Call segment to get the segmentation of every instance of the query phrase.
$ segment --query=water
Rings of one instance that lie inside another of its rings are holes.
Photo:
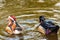
[[[58,0],[51,3],[48,3],[52,1],[47,1],[46,3],[44,0],[39,0],[39,1],[37,1],[36,0],[33,2],[32,0],[30,1],[27,0],[27,1],[24,0],[22,1],[22,0],[20,1],[18,0],[18,1],[12,1],[10,0],[9,2],[8,0],[4,0],[0,2],[1,5],[0,5],[0,40],[47,40],[46,39],[42,37],[42,35],[39,32],[37,32],[37,30],[34,30],[33,32],[31,28],[34,27],[34,25],[38,24],[39,22],[38,19],[40,15],[44,15],[47,19],[50,20],[54,22],[58,25],[60,26],[60,12],[59,11],[60,11],[60,8],[58,7],[54,6],[57,5],[56,2],[58,2]],[[17,21],[20,25],[22,25],[25,29],[23,34],[21,34],[18,36],[18,35],[12,35],[11,37],[10,35],[7,34],[5,31],[5,28],[7,26],[7,19],[9,15],[15,15],[17,19]],[[60,40],[60,34],[59,34],[60,32],[58,32],[58,39]],[[36,2],[35,4],[34,2]],[[39,6],[37,4],[39,4]],[[42,4],[44,4],[42,5]],[[48,4],[46,5],[46,4]],[[52,6],[52,5],[54,5]],[[47,6],[49,6],[47,7]],[[41,2],[41,3],[40,3]],[[39,4],[40,3],[40,4]],[[41,4],[41,5],[40,4]],[[34,6],[33,5],[34,5]]]

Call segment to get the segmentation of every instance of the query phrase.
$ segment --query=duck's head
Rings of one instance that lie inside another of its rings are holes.
[[[12,15],[10,16],[9,16],[7,20],[10,22],[11,20],[12,22],[16,21],[16,17]]]
[[[39,18],[39,22],[41,22],[45,21],[45,17],[44,16],[40,16]]]

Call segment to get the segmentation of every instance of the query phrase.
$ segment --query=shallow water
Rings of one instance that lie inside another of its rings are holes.
[[[0,6],[1,8],[0,8],[0,40],[47,40],[46,39],[42,37],[42,35],[37,30],[34,30],[33,32],[31,28],[34,27],[34,25],[38,24],[39,23],[38,18],[40,15],[44,15],[47,19],[50,20],[54,22],[58,25],[60,26],[60,8],[59,7],[51,6],[56,4],[56,1],[52,2],[51,4],[48,4],[49,3],[49,1],[48,2],[42,1],[41,2],[45,2],[45,3],[40,3],[40,4],[39,3],[40,1],[39,2],[38,1],[37,2],[36,1],[33,2],[33,1],[31,3],[33,3],[33,4],[30,4],[30,7],[29,4],[27,4],[29,1],[28,0],[25,2],[26,4],[23,3],[25,0],[22,1],[22,0],[20,1],[18,0],[18,2],[15,1],[11,1],[11,0],[9,1],[7,0],[2,2]],[[18,35],[13,35],[11,36],[10,35],[8,36],[8,34],[5,32],[5,27],[7,26],[7,19],[9,15],[15,15],[17,19],[17,22],[25,28],[24,33],[18,36]],[[58,32],[58,39],[60,40],[60,34],[59,34],[60,32]],[[59,1],[57,0],[57,2]],[[36,2],[36,3],[34,3],[34,2]],[[39,6],[37,4],[39,4]],[[21,3],[19,4],[19,3]],[[41,4],[41,6],[40,5]],[[2,5],[4,5],[2,6]],[[31,7],[31,6],[33,6]],[[37,6],[35,7],[35,6]],[[47,7],[47,6],[49,6]],[[27,3],[26,2],[27,2]],[[55,2],[55,3],[54,2]],[[22,3],[23,3],[23,4]],[[34,4],[35,4],[35,5]],[[42,4],[43,4],[43,5]],[[47,5],[46,5],[47,4]],[[34,5],[34,6],[33,5]],[[44,6],[45,5],[45,6]],[[50,5],[50,6],[49,5]],[[46,7],[46,8],[45,8]]]

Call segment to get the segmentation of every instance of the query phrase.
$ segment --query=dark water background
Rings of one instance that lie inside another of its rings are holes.
[[[36,31],[32,31],[31,28],[35,26],[34,25],[38,24],[38,18],[40,15],[44,15],[47,19],[52,21],[59,25],[60,25],[60,0],[44,0],[46,1],[42,0],[0,0],[0,40],[19,40],[20,37],[20,40],[46,40],[44,37],[43,39],[40,33]],[[24,26],[25,29],[23,35],[22,34],[18,36],[19,35],[15,35],[9,36],[8,35],[5,31],[5,28],[7,24],[7,17],[10,15],[15,15],[17,19],[17,22],[23,26]],[[58,32],[58,39],[60,40],[60,33],[59,35],[60,32]]]

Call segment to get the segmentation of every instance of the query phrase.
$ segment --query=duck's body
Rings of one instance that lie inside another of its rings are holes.
[[[13,34],[19,34],[24,32],[21,31],[15,30],[14,29]]]
[[[23,33],[23,27],[19,27],[21,26],[17,27],[14,23],[12,26],[12,28],[8,26],[6,28],[6,32],[10,34],[18,34]]]
[[[41,16],[40,15],[39,20],[40,23],[38,28],[39,32],[43,33],[41,34],[46,34],[47,35],[53,33],[57,33],[59,28],[59,26],[54,24],[52,21],[46,21],[44,17],[45,16]]]
[[[46,37],[46,40],[54,40],[52,39],[57,40],[58,40],[58,36],[57,33],[59,29],[59,26],[54,24],[54,23],[50,21],[46,22],[45,18],[43,17],[45,16],[40,16],[39,19],[39,24],[34,27],[35,28],[33,29],[38,28],[38,30],[42,35]]]

